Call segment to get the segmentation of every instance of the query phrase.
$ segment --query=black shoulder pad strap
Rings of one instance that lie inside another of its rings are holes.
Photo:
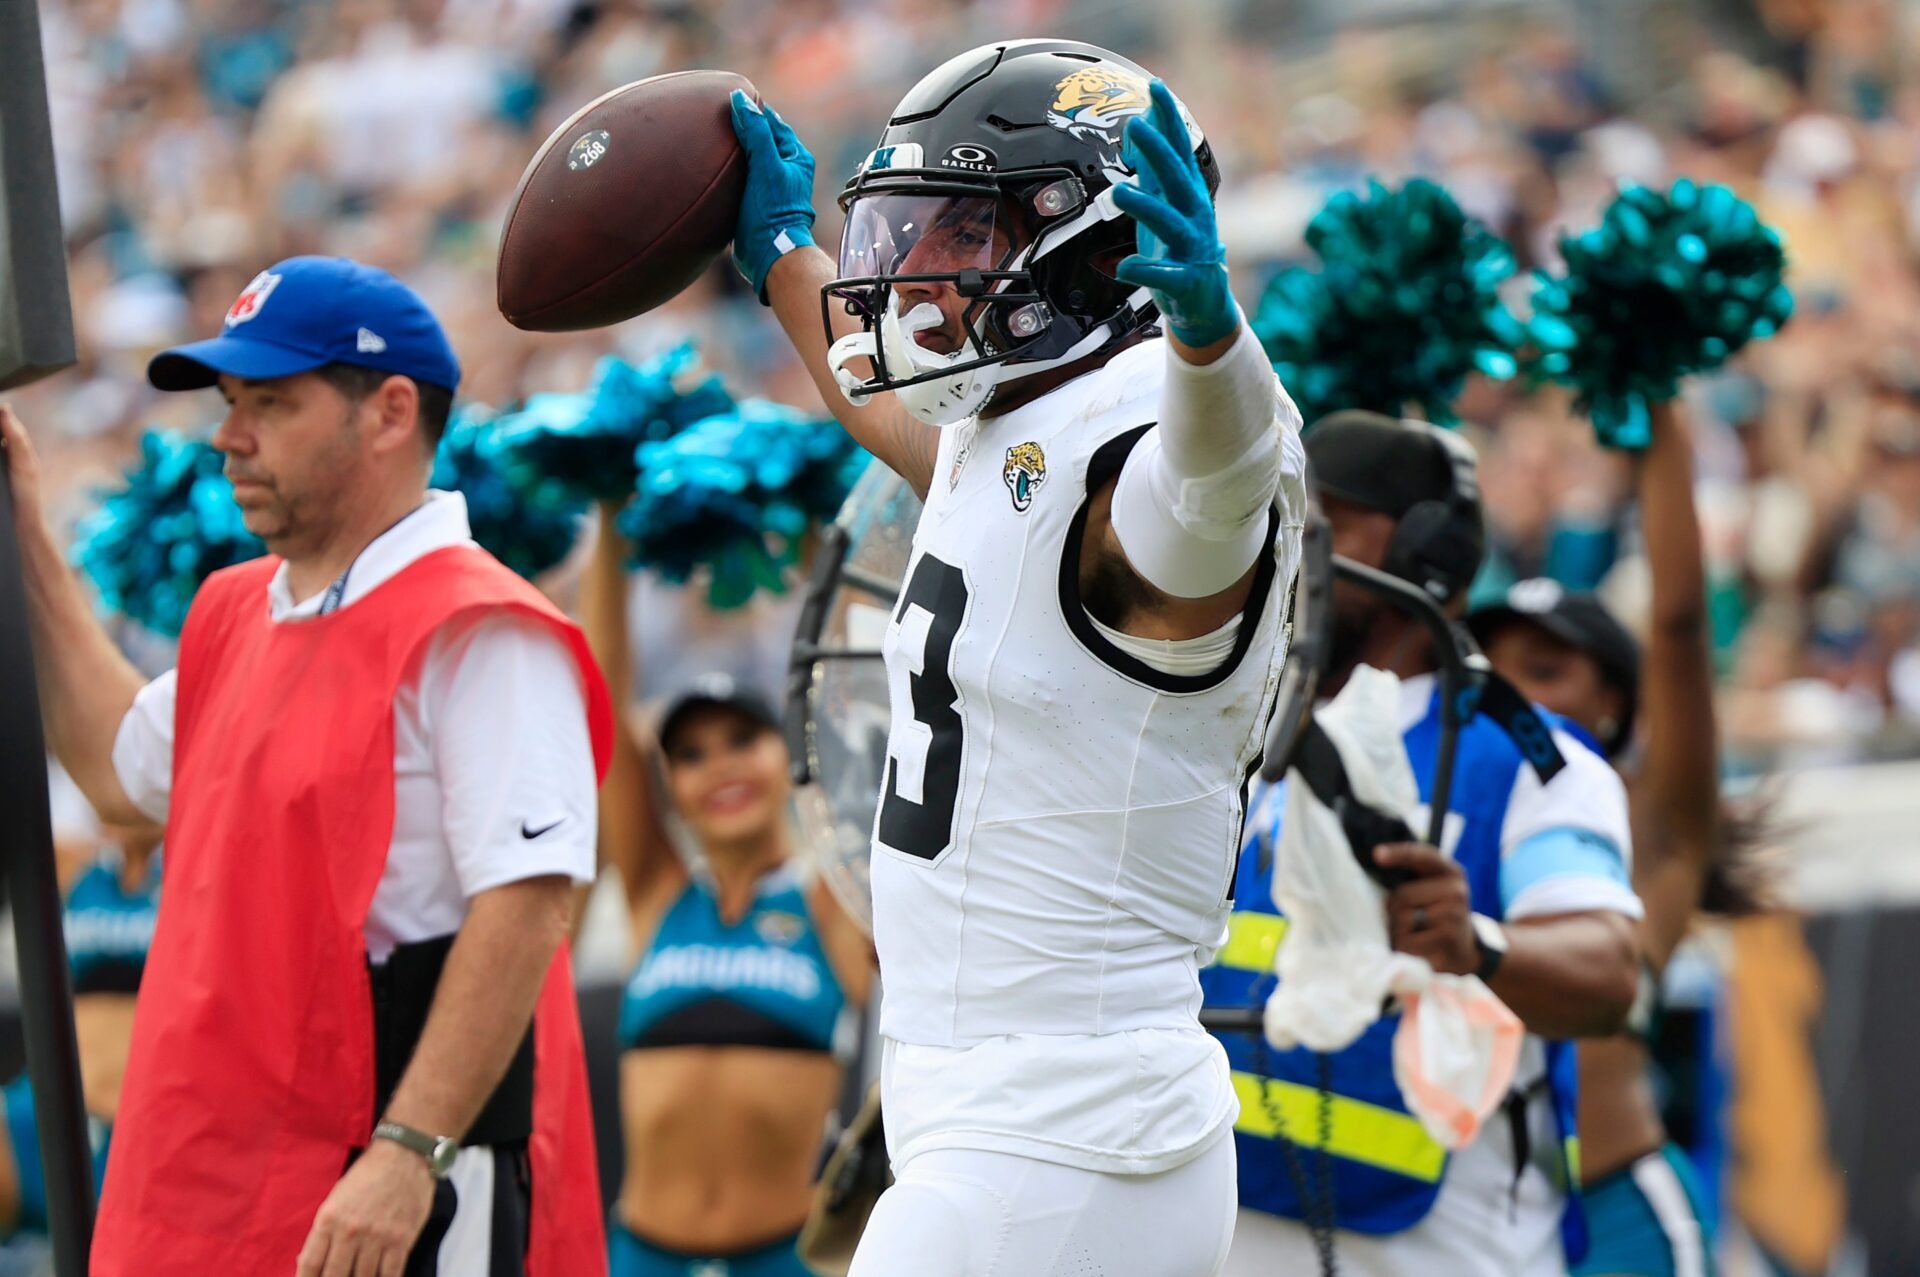
[[[1416,835],[1400,818],[1362,803],[1357,797],[1337,748],[1315,719],[1309,718],[1291,765],[1317,799],[1339,818],[1353,854],[1368,875],[1390,889],[1406,877],[1402,871],[1384,869],[1373,860],[1373,849],[1388,842],[1418,842]]]
[[[1545,721],[1513,684],[1497,673],[1489,672],[1480,692],[1478,712],[1498,724],[1513,740],[1543,784],[1548,782],[1564,768],[1565,761]]]

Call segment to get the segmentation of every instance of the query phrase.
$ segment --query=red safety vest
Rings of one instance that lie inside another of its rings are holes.
[[[435,631],[458,613],[505,610],[546,623],[569,644],[584,679],[596,767],[603,776],[611,750],[612,712],[603,680],[580,632],[534,589],[476,547],[452,547],[425,555],[351,605],[319,618],[273,624],[266,591],[279,560],[261,559],[213,575],[195,599],[181,639],[164,900],[145,970],[92,1253],[93,1277],[288,1277],[317,1210],[373,1127],[374,1047],[363,924],[388,854],[394,815],[393,697]],[[530,1274],[535,1277],[605,1274],[606,1254],[581,1034],[566,949],[555,958],[536,1010]]]

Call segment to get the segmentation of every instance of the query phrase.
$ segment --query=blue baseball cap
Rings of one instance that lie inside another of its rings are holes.
[[[202,389],[216,385],[220,373],[254,381],[289,376],[338,362],[389,372],[453,391],[460,380],[460,365],[441,326],[420,296],[388,272],[343,258],[305,256],[286,259],[257,274],[228,310],[220,336],[163,351],[148,366],[149,383],[163,392]]]

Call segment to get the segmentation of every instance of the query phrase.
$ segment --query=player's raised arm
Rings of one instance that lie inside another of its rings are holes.
[[[1124,152],[1138,184],[1117,187],[1114,201],[1136,221],[1138,251],[1118,265],[1117,278],[1150,291],[1167,325],[1169,350],[1160,421],[1130,456],[1116,485],[1112,509],[1112,532],[1132,569],[1162,593],[1190,600],[1219,594],[1244,577],[1266,545],[1267,512],[1279,495],[1287,521],[1297,524],[1304,514],[1304,460],[1298,440],[1300,417],[1231,296],[1225,258],[1207,185],[1179,107],[1165,83],[1154,81],[1150,114],[1127,122]]]
[[[937,429],[907,416],[889,395],[855,406],[840,390],[828,361],[828,337],[820,321],[820,292],[837,274],[833,260],[816,246],[812,234],[815,160],[794,131],[770,106],[760,106],[738,90],[731,96],[734,126],[748,157],[748,176],[732,249],[735,263],[758,297],[771,306],[830,412],[855,440],[906,480],[923,497],[931,478],[937,446]],[[859,326],[851,317],[837,315],[833,321],[849,333]]]

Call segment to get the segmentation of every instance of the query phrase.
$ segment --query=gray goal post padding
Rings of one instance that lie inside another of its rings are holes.
[[[83,1277],[93,1222],[93,1183],[46,785],[47,765],[27,623],[25,594],[4,452],[0,454],[0,879],[13,912],[28,1073],[34,1098],[55,1273],[60,1277]],[[0,0],[0,274],[0,390],[25,384],[74,363],[74,342],[49,127],[37,10],[33,0]]]
[[[5,195],[0,201],[0,390],[22,385],[73,364],[76,357],[37,12],[35,0],[0,0],[0,189]]]

